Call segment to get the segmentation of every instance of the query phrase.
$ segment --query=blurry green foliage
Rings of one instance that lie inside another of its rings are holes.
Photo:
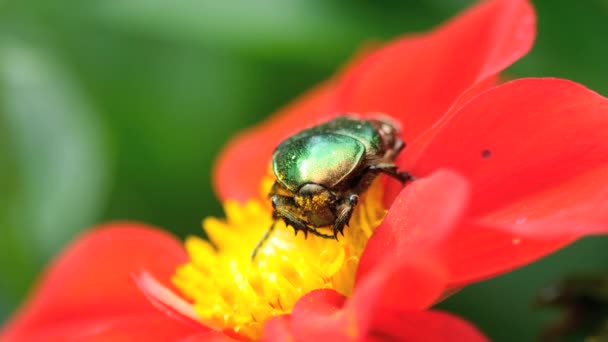
[[[108,185],[106,179],[110,162],[106,154],[104,129],[100,126],[98,117],[69,76],[54,64],[51,57],[6,37],[0,49],[0,89],[3,96],[3,118],[10,131],[7,135],[11,141],[15,169],[11,176],[12,183],[7,182],[6,205],[2,207],[3,232],[9,236],[1,242],[15,254],[30,268],[49,258],[84,225],[90,224],[96,218]],[[10,255],[1,260],[11,269],[13,259]],[[22,285],[14,289],[20,291]]]
[[[374,39],[388,39],[403,33],[428,30],[473,1],[375,1],[267,0],[252,2],[240,1],[184,0],[177,2],[154,0],[54,1],[0,0],[0,321],[15,308],[41,268],[76,232],[94,224],[117,219],[138,220],[167,228],[180,236],[200,233],[200,221],[206,215],[223,215],[211,189],[212,162],[232,134],[259,121],[309,87],[332,74],[361,44]],[[529,303],[537,289],[566,272],[582,270],[604,270],[608,261],[607,238],[588,239],[536,264],[494,280],[466,288],[441,306],[471,319],[496,340],[530,340],[536,335],[546,315],[531,311]],[[507,72],[514,76],[559,76],[577,81],[608,95],[608,1],[599,1],[535,0],[538,14],[538,38],[534,51]]]

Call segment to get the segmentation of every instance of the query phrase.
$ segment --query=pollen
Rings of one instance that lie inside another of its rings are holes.
[[[275,229],[252,260],[252,251],[272,224],[272,209],[269,204],[260,200],[252,200],[244,204],[228,201],[224,203],[226,219],[208,218],[203,221],[203,226],[209,240],[197,237],[186,238],[185,246],[190,258],[189,262],[178,267],[172,279],[185,298],[191,301],[201,323],[212,328],[234,334],[246,339],[261,338],[263,323],[275,316],[289,314],[300,297],[315,289],[333,289],[348,297],[353,289],[356,268],[366,243],[373,231],[381,222],[386,213],[382,203],[382,186],[377,179],[363,196],[342,236],[337,240],[323,238],[309,234],[307,238],[301,233],[296,236],[293,229],[278,221]],[[265,187],[273,181],[265,180],[261,184]]]

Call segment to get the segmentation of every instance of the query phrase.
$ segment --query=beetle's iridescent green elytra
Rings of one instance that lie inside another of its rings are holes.
[[[328,133],[321,136],[302,136],[281,146],[277,150],[273,159],[273,169],[278,181],[291,191],[297,191],[302,184],[311,183],[322,185],[326,187],[334,187],[346,177],[357,169],[363,160],[365,152],[365,146],[357,140],[343,135]]]

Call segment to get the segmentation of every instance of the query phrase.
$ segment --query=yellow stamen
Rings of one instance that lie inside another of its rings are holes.
[[[306,240],[301,232],[295,237],[293,229],[278,221],[274,231],[259,251],[254,261],[251,260],[251,254],[256,245],[271,225],[271,208],[268,204],[253,200],[242,205],[228,200],[224,206],[227,219],[206,218],[202,224],[211,242],[197,237],[189,237],[184,244],[191,260],[187,263],[179,266],[172,280],[185,296],[194,303],[194,308],[203,324],[219,330],[231,330],[244,338],[255,339],[261,336],[263,323],[274,316],[289,313],[300,297],[313,290],[323,288],[333,289],[346,296],[350,295],[353,288],[355,272],[365,245],[374,230],[381,222],[386,212],[382,204],[382,186],[377,180],[365,194],[339,240],[325,239],[310,234]],[[273,181],[264,180],[263,184],[268,185]],[[331,229],[323,232],[331,235]]]

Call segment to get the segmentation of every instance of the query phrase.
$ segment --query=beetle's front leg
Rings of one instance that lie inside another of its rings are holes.
[[[350,194],[344,201],[341,205],[338,206],[337,218],[334,224],[333,229],[334,237],[337,241],[339,232],[344,237],[343,229],[349,222],[351,218],[353,212],[358,202],[359,198],[356,194]]]
[[[300,212],[293,198],[276,194],[271,197],[272,205],[274,209],[274,218],[280,218],[284,220],[287,225],[291,226],[294,230],[296,237],[299,230],[303,231],[306,239],[308,232],[310,229],[303,221],[294,214],[294,212]]]
[[[306,239],[309,232],[316,236],[323,238],[334,238],[334,235],[327,235],[320,232],[315,229],[308,226],[304,221],[297,217],[294,213],[300,213],[301,211],[299,207],[295,204],[295,200],[291,197],[276,194],[271,196],[272,205],[274,209],[273,218],[278,219],[283,219],[286,225],[291,226],[294,230],[296,237],[299,230],[303,231]]]
[[[255,258],[258,252],[269,238],[271,233],[273,232],[276,225],[276,219],[273,218],[273,219],[272,223],[270,227],[265,233],[261,239],[260,239],[252,252],[251,257],[252,262]]]
[[[384,157],[385,159],[390,160],[395,160],[395,159],[399,154],[406,146],[406,144],[402,139],[398,138],[395,142],[393,147],[387,151]]]
[[[401,183],[405,183],[409,181],[414,180],[414,177],[407,172],[400,172],[394,164],[382,163],[383,164],[369,165],[368,170],[372,172],[383,173],[401,182]]]

